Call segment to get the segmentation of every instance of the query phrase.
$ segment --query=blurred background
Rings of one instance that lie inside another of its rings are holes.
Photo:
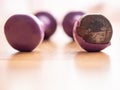
[[[118,20],[120,6],[119,5],[119,1],[117,0],[86,0],[88,1],[82,0],[0,0],[0,21],[3,20],[5,19],[3,18],[9,18],[7,17],[12,15],[10,14],[23,13],[36,13],[38,11],[47,11],[51,13],[56,17],[58,21],[61,21],[65,14],[70,11],[79,11],[79,10],[83,11],[87,13],[102,13],[108,16],[109,17],[114,16],[114,19],[118,18],[116,19]],[[115,16],[116,14],[117,16],[117,17]]]

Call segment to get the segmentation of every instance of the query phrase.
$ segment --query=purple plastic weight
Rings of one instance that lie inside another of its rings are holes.
[[[38,44],[42,42],[44,37],[44,33],[41,27],[40,22],[34,15],[22,14],[18,14],[11,16],[6,22],[4,28],[4,32],[7,40],[10,45],[15,49],[22,52],[27,52],[31,51],[36,48]]]
[[[54,33],[56,30],[57,26],[57,22],[55,18],[50,14],[47,12],[39,12],[35,14],[36,18],[37,16],[38,18],[43,24],[43,28],[45,35],[44,40],[45,38],[45,40],[50,38]]]
[[[75,21],[79,19],[80,18],[82,18],[80,17],[84,15],[84,12],[79,12],[81,11],[77,12],[70,12],[67,14],[66,15],[63,20],[62,25],[65,32],[69,37],[73,38],[73,29]]]
[[[83,18],[75,22],[73,33],[75,41],[84,49],[89,52],[95,52],[103,50],[105,48],[110,45],[110,41],[112,36],[112,32],[113,32],[111,24],[108,20],[107,18],[102,15],[96,14],[92,14],[90,15],[86,15],[82,17]]]

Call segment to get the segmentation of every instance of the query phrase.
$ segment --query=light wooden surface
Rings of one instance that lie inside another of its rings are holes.
[[[6,17],[10,15],[9,14],[1,13],[6,16],[1,17],[0,26],[0,90],[120,90],[120,37],[120,26],[119,21],[116,22],[117,15],[115,18],[110,17],[113,28],[113,36],[111,42],[111,46],[105,49],[101,52],[90,53],[86,52],[70,39],[63,31],[62,27],[59,25],[56,32],[55,33],[51,38],[51,40],[47,41],[44,42],[40,45],[32,52],[19,52],[10,47],[6,40],[5,36],[4,35],[4,24],[6,20]],[[118,16],[118,20],[120,19]]]
[[[119,52],[120,48],[120,33],[118,24],[114,24],[114,34],[111,43],[113,44],[101,52],[90,53],[86,52],[69,39],[62,31],[62,27],[58,27],[58,32],[55,33],[51,39],[51,41],[46,41],[44,42],[36,48],[33,52],[25,53],[19,52],[10,47],[5,38],[3,34],[1,39],[0,54],[0,90],[120,90],[120,56]],[[59,36],[59,31],[64,35]],[[66,38],[61,40],[61,36]]]

